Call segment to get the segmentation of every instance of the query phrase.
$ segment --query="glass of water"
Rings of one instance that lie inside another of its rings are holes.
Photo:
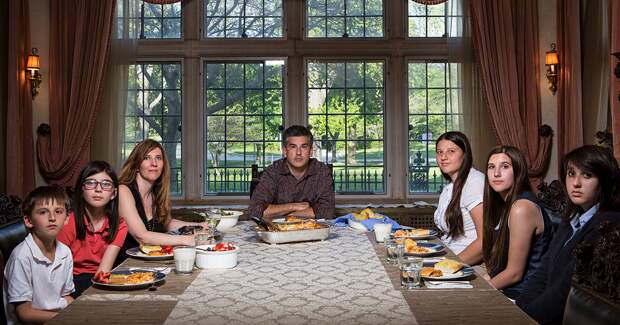
[[[390,264],[396,264],[397,262],[398,256],[397,249],[398,245],[395,240],[387,239],[385,242],[386,252],[387,262]]]
[[[421,281],[420,272],[422,268],[423,262],[422,258],[415,257],[409,256],[404,256],[400,261],[400,272],[401,286],[407,289],[413,289],[421,287]]]

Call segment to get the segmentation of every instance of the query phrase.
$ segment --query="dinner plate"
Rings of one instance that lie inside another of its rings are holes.
[[[438,232],[436,230],[430,229],[428,235],[412,236],[408,236],[394,237],[397,238],[403,238],[422,239],[426,239],[431,238],[437,236]],[[407,227],[403,227],[402,226],[403,230],[407,230],[414,229],[414,228]],[[396,230],[392,232],[392,237],[393,235]]]
[[[422,278],[430,280],[453,280],[465,278],[471,276],[474,272],[473,268],[467,265],[466,265],[460,270],[452,274],[444,274],[440,277],[438,277],[422,276]],[[433,267],[435,263],[426,263],[425,261],[424,266],[427,267]]]
[[[165,260],[169,260],[173,259],[173,254],[171,253],[166,255],[158,256],[152,256],[145,254],[141,251],[140,251],[139,247],[134,247],[126,250],[126,254],[131,257],[139,259],[157,261]]]
[[[445,246],[439,243],[417,242],[417,246],[424,247],[430,249],[431,251],[427,253],[409,253],[405,252],[405,255],[410,256],[422,256],[420,257],[427,256],[436,255],[442,253],[444,253],[445,249]]]
[[[113,284],[97,282],[94,278],[91,280],[93,284],[99,287],[108,289],[113,290],[132,290],[146,288],[152,285],[152,284],[160,282],[164,280],[166,276],[163,272],[155,272],[151,270],[145,270],[135,269],[130,271],[112,271],[111,274],[120,274],[127,275],[139,272],[151,272],[155,273],[155,277],[153,280],[141,283],[135,284]]]

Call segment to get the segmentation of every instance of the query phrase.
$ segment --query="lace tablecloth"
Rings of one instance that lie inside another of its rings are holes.
[[[347,228],[332,228],[329,238],[325,241],[275,245],[263,243],[251,232],[245,232],[245,225],[240,225],[225,235],[224,241],[235,241],[240,246],[239,263],[235,268],[226,270],[202,270],[188,288],[178,298],[178,302],[164,324],[194,323],[202,324],[418,324],[400,291],[395,290],[384,268],[379,260],[366,235]]]

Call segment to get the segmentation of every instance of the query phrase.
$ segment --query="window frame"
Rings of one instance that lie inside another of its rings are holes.
[[[202,178],[200,176],[201,188],[201,199],[206,200],[225,197],[231,199],[238,199],[247,198],[248,195],[237,192],[211,194],[207,193],[204,178],[205,180],[204,174],[206,171],[206,127],[205,123],[206,119],[204,103],[205,99],[205,77],[203,74],[205,64],[214,62],[217,63],[240,63],[238,62],[248,63],[260,61],[275,60],[280,60],[284,61],[284,71],[282,83],[283,83],[283,98],[282,116],[284,126],[287,126],[286,113],[286,106],[288,93],[286,88],[287,82],[287,58],[283,57],[237,57],[233,58],[229,57],[200,57],[200,103],[201,129],[200,127],[201,158],[200,165]]]
[[[287,21],[288,23],[287,14],[288,0],[282,0],[282,36],[280,37],[240,37],[233,38],[221,37],[205,37],[205,26],[204,22],[205,0],[197,0],[200,4],[200,8],[198,20],[198,23],[200,31],[199,40],[205,41],[212,40],[224,40],[228,41],[251,40],[287,40]],[[260,17],[265,17],[263,16],[257,16]]]
[[[389,26],[387,22],[389,17],[386,13],[386,4],[390,1],[398,1],[396,0],[382,0],[383,16],[383,21],[382,25],[383,31],[383,36],[379,37],[314,37],[308,37],[308,27],[307,4],[308,0],[302,0],[303,5],[301,19],[302,17],[302,35],[304,40],[312,41],[315,40],[333,40],[331,41],[340,40],[387,40],[389,39],[388,35],[389,31],[388,30]],[[345,25],[346,27],[346,16],[342,16],[345,17]]]
[[[183,71],[182,80],[182,124],[183,196],[173,198],[173,204],[186,206],[210,204],[236,205],[241,208],[246,207],[249,202],[249,195],[208,195],[203,191],[204,151],[203,61],[275,59],[285,61],[284,90],[284,119],[285,127],[295,124],[303,124],[307,122],[306,83],[305,60],[328,59],[380,59],[385,61],[384,83],[384,161],[385,193],[368,195],[336,195],[337,204],[397,203],[402,204],[418,200],[436,201],[438,194],[409,194],[407,180],[408,139],[407,62],[412,59],[424,60],[443,59],[447,56],[447,44],[445,38],[407,38],[407,0],[384,1],[384,38],[339,38],[333,39],[305,38],[305,1],[283,1],[283,37],[279,39],[271,38],[242,38],[228,39],[216,38],[202,39],[203,0],[185,1],[182,10],[182,39],[138,39],[136,51],[137,61],[181,61]]]

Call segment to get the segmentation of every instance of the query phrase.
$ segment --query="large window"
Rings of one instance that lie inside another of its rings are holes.
[[[181,77],[182,73],[181,64],[169,62],[161,63],[145,62],[129,66],[127,104],[124,117],[124,131],[122,155],[123,161],[127,158],[137,143],[147,138],[159,141],[165,149],[171,170],[171,194],[182,195],[181,126],[182,108],[181,97]]]
[[[136,22],[135,26],[139,29],[140,38],[181,38],[181,2],[163,5],[149,3],[140,1],[141,5],[137,13],[139,15],[134,18]],[[123,3],[119,0],[119,4]]]
[[[458,98],[461,92],[458,75],[459,65],[454,63],[426,61],[422,62],[408,62],[408,73],[409,141],[409,192],[439,192],[444,184],[444,180],[438,167],[435,157],[435,141],[439,135],[447,131],[461,129],[462,112],[460,111]]]
[[[408,37],[445,37],[447,32],[447,16],[449,1],[441,4],[433,5],[426,5],[417,3],[413,1],[407,1],[408,5]]]
[[[384,193],[384,63],[380,61],[320,61],[307,62],[307,98],[308,122],[315,138],[315,156],[324,162],[333,164],[333,171],[336,191],[340,193]]]
[[[409,0],[193,0],[161,5],[132,0],[118,2],[119,36],[147,39],[135,42],[137,61],[129,70],[127,102],[123,128],[122,157],[126,158],[136,144],[148,137],[164,144],[172,170],[171,190],[177,203],[246,204],[254,165],[261,170],[281,158],[281,134],[284,128],[296,124],[309,126],[315,137],[314,157],[332,166],[335,192],[340,203],[361,202],[398,202],[425,193],[435,195],[444,184],[435,160],[434,139],[445,131],[462,129],[461,86],[457,83],[460,65],[450,63],[446,35],[457,37],[462,17],[454,0],[437,5],[421,5]]]
[[[308,0],[306,3],[306,18],[307,24],[306,31],[306,36],[310,38],[331,38],[350,37],[354,38],[373,37],[383,37],[384,22],[383,13],[383,0]]]
[[[208,62],[204,63],[206,146],[205,190],[207,194],[228,193],[241,193],[248,192],[251,178],[251,165],[255,164],[261,167],[267,166],[281,157],[280,141],[283,124],[284,74],[284,61],[273,60],[269,61],[241,62]]]
[[[204,38],[278,38],[283,36],[283,25],[282,0],[204,0]]]

